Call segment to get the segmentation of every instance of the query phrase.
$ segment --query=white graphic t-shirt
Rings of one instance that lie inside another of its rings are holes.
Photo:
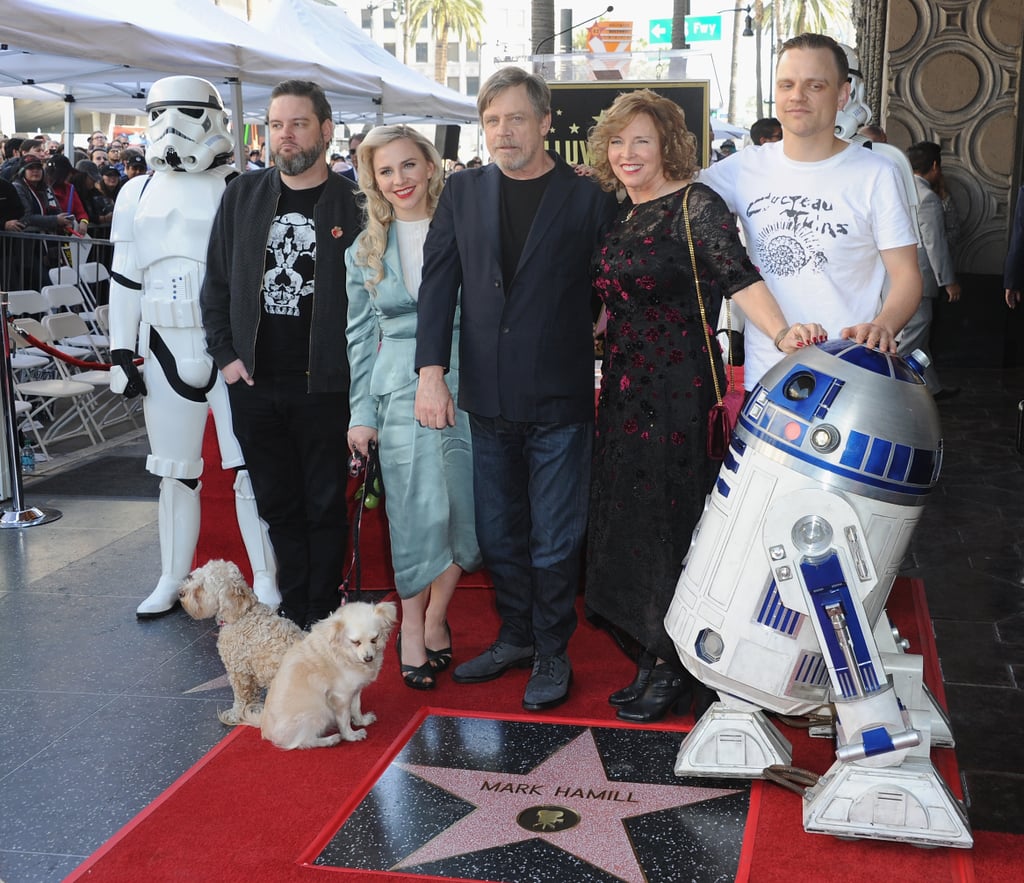
[[[812,163],[789,161],[780,142],[745,149],[701,172],[699,180],[716,190],[739,219],[751,258],[781,307],[788,322],[820,322],[833,340],[844,327],[870,321],[880,312],[887,277],[879,251],[917,243],[917,237],[898,173],[892,162],[855,143],[827,160]],[[745,329],[745,385],[751,390],[763,374],[782,357],[770,339],[749,322]]]

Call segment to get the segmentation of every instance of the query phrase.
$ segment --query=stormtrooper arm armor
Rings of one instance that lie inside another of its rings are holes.
[[[115,365],[111,370],[111,391],[124,394],[137,378],[129,376],[126,353],[135,354],[137,350],[141,318],[141,300],[143,292],[143,273],[138,264],[134,225],[136,214],[145,179],[137,177],[124,186],[117,202],[111,223],[111,240],[114,247],[109,294],[109,329],[111,352]]]

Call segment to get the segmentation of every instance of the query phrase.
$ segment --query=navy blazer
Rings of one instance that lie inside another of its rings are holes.
[[[1009,246],[1004,268],[1004,289],[1016,291],[1024,291],[1024,186],[1018,192],[1014,219]]]
[[[501,171],[495,163],[451,175],[442,193],[424,247],[423,278],[419,293],[416,368],[450,365],[453,321],[461,287],[460,408],[483,417],[503,417],[511,421],[570,423],[594,419],[594,355],[592,321],[592,260],[596,249],[615,216],[617,201],[589,178],[578,176],[558,155],[551,153],[556,165],[539,206],[513,278],[503,278],[499,212]]]

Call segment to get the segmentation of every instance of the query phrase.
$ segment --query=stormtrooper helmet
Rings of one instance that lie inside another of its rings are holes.
[[[189,76],[173,76],[158,80],[150,87],[146,108],[149,117],[146,158],[155,171],[169,171],[202,172],[212,167],[219,156],[232,153],[233,143],[228,127],[228,117],[217,89],[207,80]]]
[[[845,106],[838,111],[835,128],[835,135],[845,139],[852,139],[859,129],[870,121],[872,114],[871,109],[866,100],[866,85],[859,69],[859,60],[855,50],[844,44],[839,44],[846,54],[849,67],[850,96]]]

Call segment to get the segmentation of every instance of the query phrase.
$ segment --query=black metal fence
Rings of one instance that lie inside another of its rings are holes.
[[[109,236],[109,226],[91,228],[88,236],[63,236],[5,231],[0,233],[0,289],[8,291],[30,290],[41,291],[43,287],[53,284],[73,284],[83,289],[88,299],[94,299],[92,307],[106,302],[107,286],[105,280],[108,275],[113,251]]]

